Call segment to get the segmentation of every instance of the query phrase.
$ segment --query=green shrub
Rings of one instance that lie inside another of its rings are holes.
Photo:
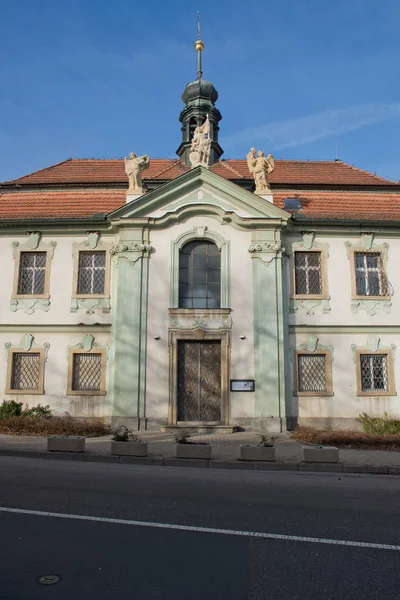
[[[22,412],[22,416],[27,417],[42,418],[47,419],[52,416],[52,411],[49,405],[43,406],[39,404],[30,408],[26,404],[26,408]]]
[[[12,400],[8,401],[4,400],[0,406],[0,419],[5,419],[11,417],[16,417],[21,416],[23,403]]]
[[[400,435],[400,419],[390,418],[387,413],[384,413],[384,418],[376,417],[372,417],[365,413],[363,413],[357,417],[357,421],[361,423],[363,432],[381,435]]]

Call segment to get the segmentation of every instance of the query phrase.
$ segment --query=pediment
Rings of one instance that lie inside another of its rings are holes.
[[[124,219],[151,218],[162,222],[170,217],[177,219],[183,218],[187,214],[218,215],[222,218],[230,215],[238,220],[265,219],[272,219],[282,221],[287,221],[291,215],[277,207],[270,202],[250,192],[202,167],[198,167],[186,173],[118,209],[109,215],[109,219]]]

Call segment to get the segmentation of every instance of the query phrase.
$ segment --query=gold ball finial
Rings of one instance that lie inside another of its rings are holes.
[[[195,41],[194,47],[196,51],[197,52],[201,52],[204,48],[204,43],[199,39]]]

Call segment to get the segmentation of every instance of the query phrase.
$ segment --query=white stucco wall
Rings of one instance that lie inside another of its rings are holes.
[[[332,372],[333,396],[309,397],[298,397],[292,393],[294,389],[293,376],[294,366],[293,361],[290,377],[291,416],[318,418],[349,418],[353,419],[364,412],[372,416],[383,417],[385,412],[391,415],[400,417],[400,399],[399,395],[391,396],[357,396],[356,364],[351,346],[353,344],[363,348],[368,342],[368,334],[348,334],[338,333],[336,334],[318,334],[318,343],[324,346],[333,346]],[[388,335],[378,335],[382,347],[390,347],[393,343],[398,347],[400,343],[400,336],[396,334]],[[307,343],[307,336],[303,334],[290,335],[290,342],[293,358],[293,350],[303,344]],[[400,366],[395,353],[393,362],[395,390],[400,381]],[[370,353],[369,349],[363,352]]]
[[[0,296],[0,324],[74,324],[111,323],[111,315],[97,310],[92,315],[88,315],[85,310],[79,309],[76,313],[70,312],[73,280],[73,243],[80,243],[88,239],[86,235],[70,235],[59,236],[51,235],[43,235],[41,241],[47,245],[51,240],[57,242],[54,252],[54,256],[50,263],[50,307],[48,311],[38,309],[32,314],[27,315],[25,309],[19,309],[13,313],[10,309],[10,302],[13,290],[14,274],[18,266],[13,257],[13,242],[19,242],[22,251],[24,249],[23,244],[27,243],[28,236],[12,236],[0,238],[0,255],[2,259],[2,290]],[[102,236],[102,240],[108,244],[112,244],[114,239],[112,236]]]
[[[59,416],[104,417],[111,415],[111,406],[109,400],[108,388],[110,363],[107,361],[106,389],[108,394],[99,396],[70,396],[66,394],[67,388],[68,366],[68,346],[79,344],[82,340],[83,333],[63,333],[39,332],[35,334],[35,343],[42,347],[45,342],[50,344],[47,360],[44,367],[44,395],[29,394],[3,394],[3,399],[22,402],[30,407],[38,404],[49,405]],[[0,333],[0,347],[2,351],[0,363],[0,390],[4,391],[6,387],[7,366],[6,353],[4,346],[7,342],[14,346],[19,346],[23,333],[10,331],[6,333]],[[98,332],[95,336],[95,342],[100,347],[109,347],[110,341],[110,334]]]

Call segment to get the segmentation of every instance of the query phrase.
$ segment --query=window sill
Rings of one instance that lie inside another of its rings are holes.
[[[300,397],[332,397],[334,396],[334,392],[299,392],[293,391],[293,396]]]
[[[397,396],[397,392],[393,391],[385,391],[381,392],[377,391],[365,392],[358,390],[357,389],[356,395],[360,397],[373,397],[377,396],[382,397],[392,397]]]
[[[323,295],[313,295],[309,294],[311,295],[294,295],[290,297],[290,299],[295,300],[330,300],[330,296],[325,294]]]
[[[44,389],[26,390],[15,389],[15,390],[7,388],[4,393],[7,394],[14,395],[18,394],[19,395],[44,395]]]
[[[371,296],[366,295],[362,296],[352,296],[352,300],[358,301],[363,300],[361,301],[366,301],[370,300],[375,302],[384,301],[389,301],[391,300],[391,296]]]
[[[108,393],[105,391],[97,391],[77,390],[67,390],[66,395],[69,396],[104,396]]]
[[[31,299],[33,300],[40,299],[48,299],[50,298],[50,294],[34,294],[16,295],[16,294],[11,296],[11,300]]]

